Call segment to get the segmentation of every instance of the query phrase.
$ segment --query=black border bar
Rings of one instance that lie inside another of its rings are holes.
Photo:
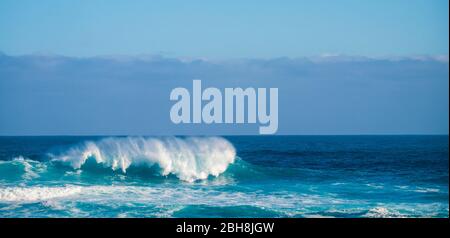
[[[449,218],[402,218],[388,219],[382,218],[295,218],[210,218],[1,218],[0,223],[1,233],[8,229],[15,234],[32,231],[33,234],[56,235],[63,237],[68,234],[86,237],[86,235],[103,235],[107,231],[117,236],[130,237],[155,237],[155,234],[174,235],[191,235],[205,237],[202,232],[176,232],[180,225],[210,225],[210,230],[206,236],[269,236],[281,234],[287,234],[296,237],[309,237],[302,234],[325,235],[329,236],[340,235],[364,237],[369,236],[382,236],[400,235],[403,237],[407,235],[423,235],[429,237],[434,234],[441,235],[448,233]],[[274,223],[272,232],[254,232],[250,234],[249,226],[257,226],[262,223]],[[248,223],[246,231],[240,228],[223,232],[223,227],[229,224],[239,227],[244,227]]]

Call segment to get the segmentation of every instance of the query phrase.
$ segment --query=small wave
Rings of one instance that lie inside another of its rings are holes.
[[[0,161],[0,171],[3,176],[0,176],[0,178],[8,178],[12,177],[17,176],[24,180],[31,180],[40,177],[40,174],[45,172],[47,168],[46,164],[42,163],[38,161],[28,159],[22,156],[18,156],[8,161]]]
[[[175,137],[155,138],[133,137],[111,137],[102,139],[98,141],[89,141],[77,146],[74,146],[56,155],[51,155],[53,161],[61,162],[69,165],[75,169],[79,169],[86,163],[88,159],[94,159],[97,164],[101,164],[106,167],[126,173],[128,168],[133,167],[142,167],[151,168],[157,166],[159,169],[159,174],[163,176],[174,175],[181,180],[189,182],[206,179],[210,176],[217,176],[224,172],[230,164],[235,161],[236,153],[232,144],[225,139],[220,137],[195,137],[179,138]]]
[[[419,193],[436,193],[440,192],[440,189],[434,188],[422,188],[420,187],[412,191]]]
[[[40,177],[39,173],[43,173],[46,169],[46,165],[37,161],[27,159],[22,156],[19,156],[13,160],[13,162],[17,162],[23,165],[24,171],[24,173],[22,177],[23,179],[28,180],[34,179]]]
[[[384,187],[384,186],[380,184],[369,183],[364,185],[366,185],[366,186],[376,189],[383,189]]]
[[[412,188],[409,186],[396,186],[394,187],[400,190],[411,192],[422,193],[437,193],[441,192],[441,189],[437,188],[418,187]]]

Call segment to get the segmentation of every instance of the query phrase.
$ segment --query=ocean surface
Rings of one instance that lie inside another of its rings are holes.
[[[449,217],[449,136],[234,136],[230,137],[0,137],[0,217]]]

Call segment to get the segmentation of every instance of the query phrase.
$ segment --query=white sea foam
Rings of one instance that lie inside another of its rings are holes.
[[[224,138],[216,137],[200,137],[178,138],[174,137],[160,138],[128,137],[121,138],[115,137],[103,139],[99,141],[90,141],[78,146],[73,147],[59,155],[53,155],[55,161],[59,161],[70,165],[77,170],[82,167],[89,158],[94,159],[97,163],[115,170],[121,170],[124,174],[130,166],[141,167],[152,167],[156,165],[160,168],[161,175],[165,176],[172,174],[182,180],[191,182],[197,180],[206,179],[209,175],[218,176],[226,170],[229,164],[233,163],[235,159],[236,153],[233,145]]]
[[[240,206],[250,206],[286,217],[296,216],[304,212],[303,206],[313,200],[315,205],[328,203],[327,199],[323,201],[320,197],[284,192],[267,193],[262,191],[242,192],[203,189],[204,185],[194,184],[185,184],[185,186],[173,186],[169,185],[160,187],[100,185],[83,186],[79,185],[48,187],[37,186],[0,188],[0,203],[8,203],[8,207],[20,204],[38,203],[52,210],[69,211],[76,217],[86,216],[95,217],[100,214],[95,209],[86,211],[84,205],[104,207],[111,212],[111,216],[134,217],[144,215],[154,217],[173,217],[175,212],[181,212],[185,208],[191,206],[229,207]],[[119,208],[124,206],[128,207],[126,211]],[[143,212],[143,208],[148,209]],[[13,216],[17,216],[16,212]]]
[[[99,185],[88,186],[72,185],[66,185],[64,186],[35,186],[23,187],[17,186],[0,188],[0,202],[26,203],[41,202],[45,205],[52,205],[57,204],[61,207],[64,202],[76,201],[80,201],[91,204],[127,204],[129,207],[136,203],[145,204],[152,204],[160,206],[169,206],[200,205],[221,206],[248,205],[260,207],[276,207],[293,209],[302,204],[308,203],[312,198],[308,196],[289,194],[266,194],[258,191],[246,193],[242,192],[231,192],[200,189],[202,185],[184,187],[174,186],[153,187],[139,186],[119,186],[111,185],[107,186]],[[319,202],[316,197],[316,202]]]
[[[26,187],[16,186],[0,188],[0,203],[8,203],[9,205],[0,209],[4,211],[11,211],[17,208],[16,204],[31,203],[39,203],[53,210],[68,210],[75,216],[98,216],[97,210],[85,210],[83,205],[106,207],[116,216],[131,217],[140,216],[144,214],[141,209],[145,207],[149,208],[147,216],[166,217],[172,217],[177,212],[188,206],[206,206],[217,207],[250,206],[274,212],[280,216],[289,217],[303,216],[307,217],[330,216],[360,216],[364,205],[364,201],[352,201],[360,206],[349,208],[344,207],[351,201],[333,202],[340,199],[333,197],[283,191],[266,192],[262,191],[230,191],[205,189],[203,185],[195,183],[196,184],[186,184],[182,186],[171,184],[156,187],[152,186],[94,185],[87,186],[77,185],[55,186],[32,186]],[[363,217],[419,217],[442,216],[439,212],[448,212],[448,208],[437,203],[431,204],[377,204],[364,212]],[[331,208],[325,213],[318,212],[316,208],[321,206]],[[130,210],[117,209],[124,206]],[[11,216],[17,216],[16,212]]]
[[[51,199],[60,198],[75,195],[81,191],[81,186],[67,186],[51,187],[37,186],[35,187],[12,187],[0,188],[0,202],[28,202],[43,201]]]

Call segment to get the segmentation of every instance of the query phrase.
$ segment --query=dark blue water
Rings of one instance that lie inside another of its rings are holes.
[[[56,137],[0,137],[0,217],[449,217],[449,163],[448,136],[237,136],[233,137]]]

